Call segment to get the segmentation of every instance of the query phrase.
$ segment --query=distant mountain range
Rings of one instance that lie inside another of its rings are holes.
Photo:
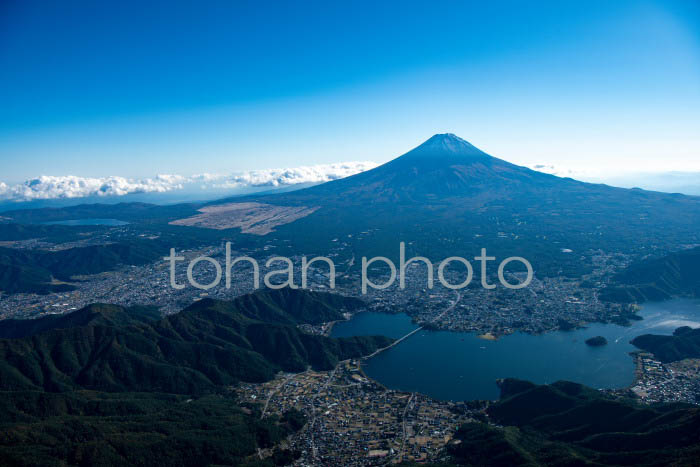
[[[74,286],[63,281],[70,281],[73,275],[89,275],[111,270],[118,265],[141,265],[149,263],[160,257],[160,253],[153,242],[135,240],[105,245],[94,245],[55,251],[25,250],[0,247],[0,290],[10,293],[18,292],[43,294],[47,293],[74,290]]]
[[[104,237],[95,244],[82,245],[78,242],[89,236],[99,236],[108,230],[103,226],[73,226],[30,224],[0,224],[0,241],[6,241],[8,246],[0,246],[0,291],[7,293],[32,293],[43,294],[74,290],[73,276],[94,274],[114,270],[123,265],[141,265],[153,262],[167,254],[170,248],[189,248],[218,243],[221,238],[213,232],[200,229],[178,229],[172,226],[159,224],[155,226],[141,224],[128,232],[115,236]],[[72,247],[53,250],[39,247],[29,248],[12,247],[13,243],[31,239],[52,244],[61,244],[65,242],[75,242]],[[141,209],[132,206],[137,212]],[[81,207],[80,212],[87,208]]]
[[[141,222],[148,223],[161,222],[182,215],[189,215],[196,212],[193,204],[186,204],[158,205],[139,202],[107,204],[102,203],[84,204],[65,207],[46,207],[35,209],[20,209],[3,212],[1,221],[8,223],[14,223],[31,224],[74,219],[97,218],[110,218],[130,222]]]

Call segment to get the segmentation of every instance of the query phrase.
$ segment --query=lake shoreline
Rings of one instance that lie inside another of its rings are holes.
[[[548,332],[536,335],[519,332],[493,339],[483,334],[436,330],[424,328],[399,344],[362,363],[364,375],[389,389],[407,392],[418,392],[439,400],[467,401],[472,400],[497,400],[499,396],[495,380],[510,377],[527,380],[537,384],[549,384],[559,380],[569,380],[602,390],[619,391],[629,390],[639,379],[639,364],[633,353],[640,350],[629,343],[632,339],[651,330],[655,333],[671,333],[674,329],[670,324],[675,319],[700,319],[700,302],[677,301],[645,305],[643,312],[643,320],[634,322],[631,326],[595,323],[575,330]],[[348,320],[336,321],[328,335],[332,337],[347,337],[351,335],[385,335],[397,339],[420,327],[406,313],[393,314],[371,311],[354,313]],[[585,340],[602,334],[609,342],[607,346],[592,347],[585,344]]]

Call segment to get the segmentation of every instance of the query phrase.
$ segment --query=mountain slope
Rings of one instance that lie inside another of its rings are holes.
[[[149,263],[166,256],[171,248],[190,248],[221,242],[221,237],[216,232],[161,225],[154,231],[144,230],[143,226],[137,229],[129,235],[99,244],[52,250],[22,249],[0,247],[0,291],[8,293],[46,293],[75,289],[71,284],[51,282],[53,278],[69,282],[74,275],[90,275],[112,270],[122,265],[141,265]],[[62,241],[61,236],[48,238],[45,240]],[[238,246],[246,242],[237,241]],[[35,226],[28,226],[31,231]]]
[[[302,428],[306,422],[303,414],[293,409],[279,416],[262,417],[259,409],[238,400],[229,388],[239,381],[264,381],[280,370],[329,369],[340,359],[362,356],[392,341],[384,337],[334,339],[302,333],[295,325],[342,317],[342,312],[365,306],[360,300],[322,293],[283,289],[262,291],[230,301],[201,300],[179,313],[161,319],[155,308],[95,304],[70,314],[27,320],[0,321],[0,464],[10,466],[61,465],[288,465],[298,454],[279,445],[290,434]],[[272,456],[258,459],[259,449],[268,449]]]
[[[673,253],[657,258],[646,259],[633,264],[623,271],[612,278],[611,285],[602,291],[601,299],[610,301],[623,302],[636,302],[655,301],[664,300],[675,296],[700,297],[700,247]]]
[[[515,165],[489,155],[453,134],[439,134],[432,137],[421,145],[404,155],[376,168],[353,176],[294,192],[285,197],[292,199],[314,198],[321,195],[329,197],[325,200],[313,199],[327,205],[339,202],[355,203],[368,202],[373,204],[392,203],[428,203],[455,202],[457,198],[473,198],[466,204],[477,207],[489,199],[495,199],[506,194],[500,190],[514,191],[528,185],[568,183],[563,179]]]
[[[213,302],[209,300],[205,300],[195,303],[187,309],[191,310],[210,307],[214,304],[222,305],[238,310],[244,315],[252,319],[283,324],[317,324],[344,319],[343,313],[355,311],[365,306],[364,302],[360,299],[333,294],[305,291],[301,293],[293,289],[286,288],[275,291],[263,291],[238,297],[232,302]]]
[[[234,398],[223,395],[210,395],[199,398],[164,394],[126,393],[111,394],[82,391],[66,393],[30,392],[2,392],[0,431],[0,464],[4,466],[41,466],[96,465],[106,466],[151,465],[185,466],[200,465],[240,465],[260,448],[271,448],[304,424],[304,417],[296,411],[285,413],[283,417],[269,417],[261,419],[259,412],[241,408]],[[272,462],[266,460],[255,465],[272,466]]]
[[[501,400],[487,409],[489,416],[499,427],[477,423],[463,425],[455,436],[459,443],[452,444],[449,449],[454,461],[461,465],[599,465],[691,465],[700,453],[700,411],[697,407],[678,404],[643,406],[630,400],[615,398],[578,384],[567,382],[558,382],[551,385],[537,385],[522,381],[508,379],[501,383]]]
[[[68,316],[73,326],[65,328],[59,327],[57,320],[44,318],[33,326],[34,334],[13,324],[21,338],[0,340],[0,390],[32,390],[63,391],[81,388],[108,391],[155,391],[184,394],[208,392],[243,381],[264,381],[273,377],[277,371],[302,371],[310,366],[316,369],[330,369],[340,360],[367,354],[392,341],[383,337],[366,337],[336,339],[303,333],[296,326],[314,309],[325,309],[326,313],[339,299],[328,295],[295,290],[261,292],[229,302],[205,300],[181,312],[156,321],[133,318],[135,311],[113,306],[96,306],[77,312],[78,317]],[[355,300],[347,300],[347,307],[359,307]]]
[[[166,249],[161,242],[142,240],[134,240],[102,245],[94,245],[70,248],[56,251],[22,250],[0,247],[0,290],[10,293],[22,292],[29,293],[45,293],[75,289],[69,284],[52,284],[52,277],[66,281],[75,275],[89,275],[111,270],[120,265],[142,265],[161,257]]]
[[[51,315],[35,319],[8,319],[0,320],[0,339],[15,338],[22,338],[56,329],[64,329],[91,325],[122,326],[143,322],[154,321],[160,318],[160,313],[156,307],[140,307],[140,306],[125,308],[119,306],[102,304],[92,304],[80,310],[64,315]]]
[[[664,363],[677,361],[689,358],[700,358],[700,328],[693,329],[689,327],[685,326],[676,329],[672,336],[662,335],[644,334],[633,339],[631,343],[641,349],[653,353],[656,358]]]
[[[700,241],[700,198],[592,184],[533,171],[491,156],[452,134],[436,135],[408,153],[374,169],[349,177],[289,193],[221,200],[215,203],[253,202],[283,206],[303,206],[316,209],[313,213],[288,224],[279,226],[269,235],[271,243],[280,244],[284,241],[305,253],[323,254],[336,246],[333,242],[341,237],[368,256],[377,254],[395,259],[399,241],[413,242],[415,253],[435,259],[451,256],[473,256],[483,248],[489,249],[498,256],[523,256],[527,252],[539,275],[567,274],[578,278],[589,266],[578,255],[592,249],[640,254],[655,250],[670,251]],[[574,249],[577,254],[571,255],[561,250]]]

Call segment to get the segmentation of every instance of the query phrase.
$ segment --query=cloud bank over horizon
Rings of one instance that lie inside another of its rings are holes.
[[[191,176],[186,176],[171,174],[161,174],[152,178],[136,179],[117,176],[100,177],[60,176],[43,175],[15,185],[9,185],[0,181],[0,201],[12,201],[19,202],[39,200],[67,199],[93,197],[109,197],[140,193],[163,193],[192,188],[204,191],[213,190],[243,190],[247,188],[274,188],[302,184],[321,183],[347,177],[375,167],[379,164],[369,161],[351,161],[347,162],[290,168],[256,170],[230,174],[202,174]]]

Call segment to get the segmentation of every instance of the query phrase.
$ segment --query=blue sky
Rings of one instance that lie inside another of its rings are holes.
[[[351,160],[388,161],[438,132],[454,132],[491,154],[523,165],[550,164],[581,171],[700,170],[700,5],[697,1],[533,2],[248,2],[130,2],[30,2],[7,0],[0,5],[0,182],[16,183],[41,174],[54,175],[149,177],[159,173],[191,174],[319,164]]]

